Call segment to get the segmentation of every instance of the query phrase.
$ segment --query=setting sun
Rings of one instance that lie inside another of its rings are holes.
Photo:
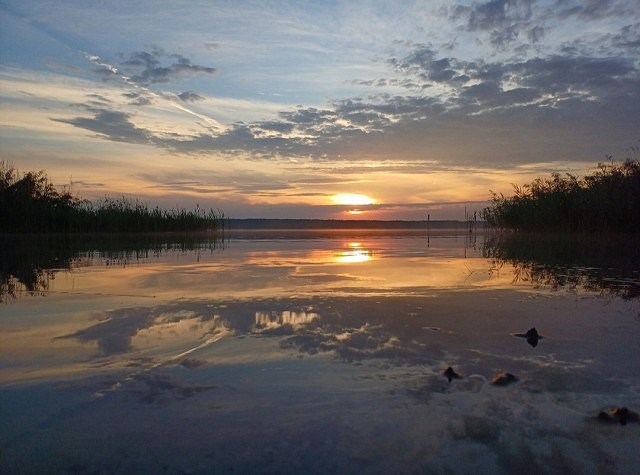
[[[375,200],[366,195],[358,194],[337,194],[332,197],[332,201],[340,205],[358,206],[375,204]]]

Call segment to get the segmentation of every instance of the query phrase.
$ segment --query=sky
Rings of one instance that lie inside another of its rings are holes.
[[[357,219],[464,219],[464,213],[484,209],[493,192],[511,195],[513,186],[555,172],[582,176],[610,156],[621,162],[640,142],[640,2],[636,0],[493,0],[489,1],[333,0],[184,0],[102,0],[0,0],[0,159],[22,172],[44,169],[54,184],[90,201],[120,196],[167,208],[215,208],[230,217]]]

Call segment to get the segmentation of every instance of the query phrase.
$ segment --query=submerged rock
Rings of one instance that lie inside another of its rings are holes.
[[[604,423],[618,423],[621,425],[625,425],[630,422],[640,423],[640,416],[635,412],[630,410],[626,407],[613,407],[605,411],[601,411],[597,416],[597,420]]]
[[[535,327],[530,329],[525,333],[518,333],[513,335],[517,337],[526,338],[527,343],[533,347],[537,346],[539,340],[543,339],[543,336],[540,335]]]
[[[462,378],[462,375],[456,372],[452,367],[448,367],[447,369],[443,371],[443,374],[448,380],[450,382],[454,379],[458,379]]]
[[[499,373],[494,376],[491,381],[493,385],[501,386],[505,386],[518,381],[517,377],[511,373],[507,372],[503,373]]]

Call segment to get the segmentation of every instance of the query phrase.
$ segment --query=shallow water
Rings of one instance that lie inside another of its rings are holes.
[[[75,242],[4,245],[0,314],[0,473],[35,473],[634,473],[639,462],[640,423],[604,423],[594,416],[612,406],[625,406],[640,413],[640,330],[639,271],[637,257],[623,246],[587,245],[546,238],[518,245],[511,238],[455,233],[350,233],[237,235],[221,241],[166,238],[143,243]],[[505,386],[491,384],[491,377],[500,372],[513,373],[518,380]],[[516,335],[534,327],[543,336],[534,346]],[[450,365],[462,376],[449,382],[441,373]]]

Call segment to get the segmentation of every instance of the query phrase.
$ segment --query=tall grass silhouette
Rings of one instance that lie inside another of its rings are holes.
[[[197,206],[194,210],[150,208],[148,204],[123,197],[119,198],[106,197],[100,201],[92,202],[73,196],[68,189],[59,190],[52,184],[44,171],[31,171],[21,175],[11,164],[0,161],[0,232],[10,233],[57,232],[155,232],[178,231],[219,231],[223,229],[225,217],[223,211],[211,209],[206,210]]]
[[[595,171],[580,179],[570,174],[562,176],[554,172],[550,178],[537,178],[531,183],[520,186],[514,184],[514,196],[506,197],[502,194],[492,193],[491,204],[483,210],[482,216],[489,226],[522,231],[604,232],[640,233],[640,160],[628,158],[621,164],[616,164],[610,156],[607,161],[599,164]]]

